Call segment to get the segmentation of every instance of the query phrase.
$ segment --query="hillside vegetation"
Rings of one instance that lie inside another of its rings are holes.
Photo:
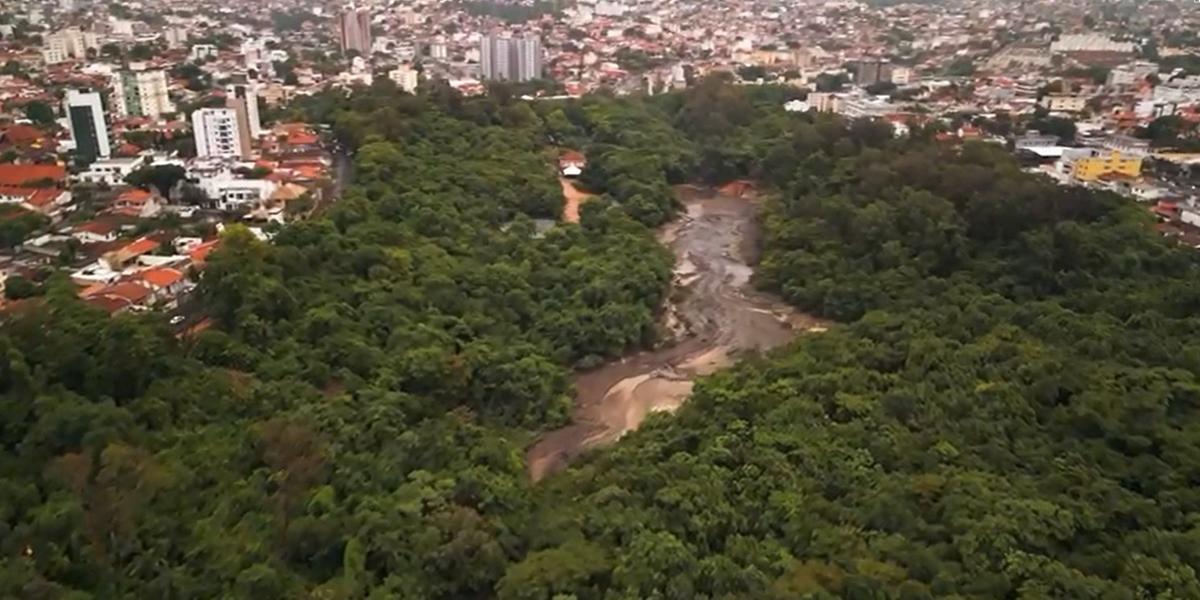
[[[501,88],[484,98],[464,99],[443,88],[412,98],[383,85],[346,98],[327,93],[298,107],[356,150],[357,183],[322,216],[284,229],[269,245],[235,229],[209,261],[199,295],[218,326],[181,342],[157,316],[107,318],[77,302],[67,281],[52,282],[46,297],[9,313],[0,329],[0,598],[226,598],[575,600],[821,598],[880,599],[1090,598],[1099,600],[1200,598],[1200,348],[1196,254],[1155,235],[1140,210],[1115,196],[1053,186],[1020,172],[1001,147],[937,145],[925,129],[897,141],[884,126],[783,112],[786,90],[737,88],[709,79],[683,95],[621,99],[597,96],[564,103],[519,103]],[[570,370],[656,343],[655,313],[668,291],[670,258],[649,229],[676,214],[671,184],[757,178],[767,190],[759,284],[807,311],[844,324],[700,382],[690,403],[536,487],[525,481],[522,451],[538,432],[565,422],[571,396]],[[601,196],[583,205],[581,224],[544,227],[561,209],[552,145],[585,149],[590,163],[582,181]]]

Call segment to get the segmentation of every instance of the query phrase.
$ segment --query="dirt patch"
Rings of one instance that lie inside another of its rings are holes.
[[[573,181],[564,177],[559,178],[561,184],[564,198],[563,220],[567,222],[574,223],[579,223],[579,213],[580,205],[589,198],[594,197],[594,195],[583,191],[577,187]]]
[[[677,410],[691,393],[694,379],[730,366],[742,353],[767,351],[790,342],[799,332],[824,330],[825,323],[799,313],[775,298],[751,288],[754,242],[757,238],[756,204],[750,200],[715,194],[710,190],[689,186],[676,189],[687,213],[659,231],[659,240],[673,249],[676,256],[673,301],[664,313],[665,327],[676,334],[675,342],[661,349],[639,353],[576,376],[576,401],[572,425],[546,434],[530,448],[527,457],[530,477],[535,481],[564,468],[573,459],[592,448],[609,444],[638,427],[650,413]]]

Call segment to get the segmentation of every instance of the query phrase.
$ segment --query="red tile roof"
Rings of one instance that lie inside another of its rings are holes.
[[[206,261],[209,254],[218,247],[220,240],[219,238],[202,243],[194,248],[189,253],[189,257],[193,263],[202,264]]]
[[[105,235],[114,232],[119,229],[119,224],[112,221],[104,220],[91,220],[74,227],[74,231],[91,233],[99,235]]]
[[[66,168],[59,165],[32,165],[4,163],[0,165],[0,185],[19,186],[47,179],[52,180],[56,183],[62,183],[66,177]]]
[[[120,253],[131,256],[139,256],[150,252],[156,249],[160,246],[159,242],[149,238],[141,238],[120,249]]]
[[[150,289],[134,282],[125,281],[114,284],[105,288],[92,297],[107,296],[121,298],[133,304],[140,304],[149,298],[152,293]]]
[[[132,188],[122,192],[117,198],[117,203],[128,204],[143,204],[149,200],[153,195],[151,192],[137,188]]]
[[[184,279],[184,274],[180,271],[176,269],[164,267],[143,270],[139,275],[142,279],[154,287],[159,288],[167,287],[178,283]]]
[[[143,150],[138,146],[128,142],[126,142],[117,147],[116,154],[121,157],[132,157],[137,155]]]
[[[291,145],[313,145],[318,143],[319,139],[317,136],[311,133],[303,131],[294,131],[288,134],[287,143]]]
[[[22,198],[21,202],[30,206],[41,209],[53,203],[62,194],[61,190],[54,188],[35,188],[15,186],[0,185],[0,196],[6,196]]]
[[[126,309],[132,305],[130,301],[117,296],[107,295],[94,295],[85,299],[85,302],[110,314],[114,314]]]
[[[16,124],[9,127],[2,132],[3,138],[9,143],[19,145],[31,144],[45,140],[49,137],[38,128],[30,125]]]

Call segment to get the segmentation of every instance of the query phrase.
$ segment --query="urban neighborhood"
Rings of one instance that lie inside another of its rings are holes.
[[[51,272],[67,271],[84,299],[111,312],[180,308],[224,226],[241,223],[266,240],[281,224],[304,217],[336,196],[345,161],[331,134],[290,107],[316,94],[389,84],[400,94],[445,85],[468,97],[503,83],[529,100],[567,98],[595,92],[650,95],[684,89],[704,77],[721,73],[742,85],[782,85],[793,91],[786,110],[823,112],[887,122],[899,137],[925,130],[948,144],[977,140],[1009,146],[1027,168],[1063,183],[1109,189],[1143,203],[1160,219],[1163,233],[1200,247],[1200,206],[1197,201],[1200,154],[1200,13],[1184,3],[1110,4],[1102,12],[1081,10],[1086,2],[965,2],[948,9],[933,4],[803,1],[787,3],[612,0],[316,3],[299,1],[234,7],[215,2],[15,1],[0,10],[0,237],[0,267],[8,300],[29,296]],[[564,173],[577,177],[584,157],[573,151]]]

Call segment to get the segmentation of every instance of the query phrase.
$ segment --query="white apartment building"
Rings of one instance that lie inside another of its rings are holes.
[[[188,29],[181,27],[168,27],[164,32],[164,38],[170,48],[182,48],[188,40],[190,36]]]
[[[897,108],[894,104],[890,103],[886,97],[854,95],[839,96],[835,112],[850,119],[865,118],[877,118],[892,112],[896,112]]]
[[[90,165],[87,170],[74,175],[72,179],[79,182],[115,186],[123,183],[126,177],[145,165],[145,161],[141,156],[131,158],[110,158],[98,160]]]
[[[125,70],[114,73],[112,80],[112,107],[119,117],[141,116],[158,120],[163,114],[173,113],[176,109],[170,99],[166,73],[162,70]]]
[[[134,22],[130,20],[126,20],[110,18],[108,25],[112,35],[127,38],[133,38],[135,33],[134,30]]]
[[[836,94],[825,92],[813,92],[808,95],[807,102],[811,109],[817,112],[836,112],[838,105],[838,98]]]
[[[400,88],[409,93],[414,93],[419,85],[419,72],[408,65],[402,65],[388,73],[388,77]]]
[[[1058,95],[1047,95],[1040,102],[1041,105],[1051,112],[1081,112],[1087,108],[1087,98],[1080,96]]]
[[[491,34],[483,37],[480,43],[480,65],[483,78],[489,80],[513,81],[522,82],[540,78],[543,70],[543,51],[540,38],[531,34],[516,38]]]
[[[85,32],[77,28],[67,28],[45,37],[42,53],[44,61],[48,64],[55,64],[74,59],[82,60],[88,58],[88,49],[99,50],[98,36],[91,32]]]
[[[215,45],[209,44],[196,44],[191,47],[190,52],[190,58],[194,61],[198,61],[218,56],[219,50]]]
[[[244,179],[233,173],[231,164],[227,162],[198,161],[193,163],[189,170],[189,175],[206,196],[212,200],[218,209],[233,212],[243,212],[252,210],[267,201],[279,186],[269,179],[252,180]]]
[[[249,158],[249,148],[244,148],[242,142],[243,137],[238,122],[237,110],[230,108],[202,108],[191,114],[196,148],[198,157],[237,158]]]

